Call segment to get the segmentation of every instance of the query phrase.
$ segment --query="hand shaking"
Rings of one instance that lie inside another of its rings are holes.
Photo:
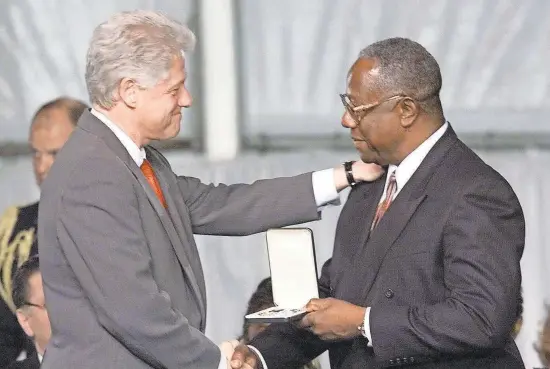
[[[231,359],[229,368],[234,369],[260,369],[263,367],[260,360],[254,352],[248,346],[241,344],[235,348],[234,352]]]

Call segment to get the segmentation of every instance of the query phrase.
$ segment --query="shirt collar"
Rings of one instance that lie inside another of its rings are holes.
[[[146,153],[143,147],[141,148],[118,126],[111,121],[103,114],[92,108],[90,113],[95,116],[107,126],[115,135],[123,145],[139,168],[142,164],[146,157]]]
[[[418,168],[429,152],[446,131],[449,125],[446,121],[442,126],[420,145],[403,160],[398,166],[394,165],[390,165],[387,172],[390,174],[395,171],[395,173],[397,188],[396,194],[402,189]],[[388,174],[386,181],[386,187],[390,176]]]

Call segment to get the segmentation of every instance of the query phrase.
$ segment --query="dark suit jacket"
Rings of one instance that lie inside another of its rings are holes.
[[[521,281],[520,262],[524,246],[525,225],[521,207],[509,184],[456,137],[450,126],[398,195],[374,231],[369,236],[369,229],[383,191],[385,179],[359,185],[351,192],[338,221],[333,257],[324,267],[320,283],[326,295],[362,306],[371,307],[370,320],[373,348],[367,347],[367,340],[362,337],[341,342],[324,342],[309,333],[284,326],[272,326],[251,343],[264,355],[269,369],[283,369],[292,363],[302,364],[329,348],[332,368],[361,369],[414,364],[426,368],[524,368],[519,353],[510,335],[515,320]]]
[[[293,177],[258,181],[250,185],[205,185],[195,178],[175,175],[165,158],[153,148],[147,147],[147,157],[156,173],[168,207],[163,207],[135,161],[110,129],[90,113],[84,112],[77,127],[58,155],[41,189],[38,236],[44,289],[52,330],[52,336],[42,364],[43,368],[114,369],[125,368],[140,369],[159,368],[213,369],[218,367],[221,355],[218,347],[204,335],[206,320],[206,294],[202,268],[193,234],[245,235],[276,227],[319,219],[313,191],[311,173]]]
[[[0,368],[15,360],[21,351],[30,343],[19,324],[13,311],[13,303],[11,295],[12,280],[18,266],[25,262],[28,258],[37,254],[36,233],[38,213],[38,202],[22,207],[11,207],[5,211],[0,220]]]
[[[10,364],[10,365],[5,368],[7,369],[38,369],[40,368],[40,364],[37,353],[35,351],[24,360],[22,361],[15,361]]]

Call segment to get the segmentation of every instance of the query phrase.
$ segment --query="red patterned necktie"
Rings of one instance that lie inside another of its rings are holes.
[[[397,189],[397,185],[395,175],[395,171],[391,173],[387,186],[386,191],[386,195],[383,201],[379,203],[371,227],[371,231],[376,227],[385,213],[387,211],[393,200],[393,198]]]
[[[166,208],[167,206],[166,201],[161,188],[158,180],[150,163],[146,158],[144,160],[140,168],[142,171],[145,177],[154,191],[163,207]]]

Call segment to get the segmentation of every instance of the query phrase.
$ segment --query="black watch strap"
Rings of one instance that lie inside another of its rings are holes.
[[[352,166],[355,161],[348,161],[343,164],[346,175],[346,176],[348,183],[351,187],[354,187],[357,183],[354,178],[352,170]]]

